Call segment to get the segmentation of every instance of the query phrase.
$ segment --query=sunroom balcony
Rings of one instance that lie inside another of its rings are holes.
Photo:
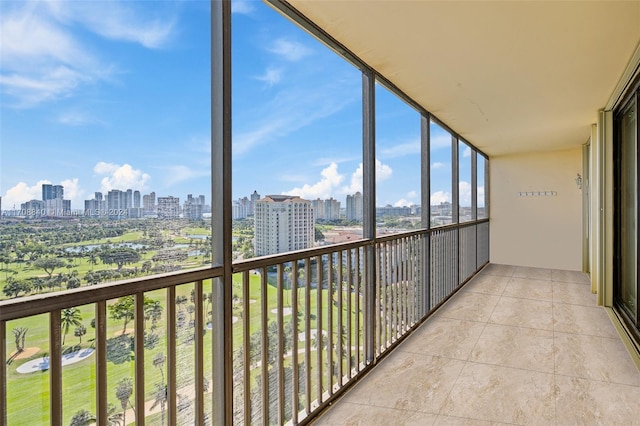
[[[638,420],[638,401],[640,397],[640,376],[604,309],[597,306],[586,275],[579,272],[490,264],[461,289],[314,423],[318,425],[459,424],[636,424]]]

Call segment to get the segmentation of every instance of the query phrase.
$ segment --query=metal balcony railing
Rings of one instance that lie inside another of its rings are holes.
[[[74,416],[97,420],[98,424],[211,424],[214,411],[232,405],[232,424],[305,424],[399,342],[489,260],[489,220],[483,220],[400,234],[236,262],[232,267],[232,327],[214,322],[219,305],[214,299],[213,280],[223,278],[223,267],[205,268],[4,301],[0,302],[0,362],[3,367],[0,379],[0,426],[23,424],[28,417],[36,423],[69,424]],[[33,373],[17,372],[26,362],[13,359],[7,345],[9,329],[48,321],[48,347],[31,360]],[[69,311],[94,316],[95,332],[90,347],[80,345],[88,356],[71,365],[66,362],[77,355],[67,335]],[[225,359],[215,359],[212,335],[231,331]],[[216,374],[228,374],[232,379],[226,389],[214,388]],[[24,389],[37,383],[46,389]],[[30,401],[20,397],[34,391]],[[367,276],[375,276],[375,283],[367,282]]]

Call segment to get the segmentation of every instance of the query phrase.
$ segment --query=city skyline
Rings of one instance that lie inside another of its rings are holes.
[[[162,194],[210,194],[210,3],[203,1],[181,2],[117,2],[89,4],[81,2],[1,2],[0,88],[3,123],[1,128],[0,187],[4,210],[38,197],[42,184],[62,185],[74,209],[95,192],[123,188]],[[233,10],[235,18],[233,45],[233,199],[249,194],[260,186],[262,193],[297,195],[307,199],[334,198],[345,204],[346,196],[362,190],[361,84],[359,71],[300,29],[262,3],[234,1]],[[376,122],[377,206],[420,204],[420,115],[378,84]],[[431,179],[431,204],[451,200],[450,136],[437,126],[432,126]],[[469,181],[460,182],[461,205],[470,199]]]

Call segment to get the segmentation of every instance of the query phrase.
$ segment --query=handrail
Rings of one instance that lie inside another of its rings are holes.
[[[219,267],[207,267],[192,269],[185,271],[177,271],[144,277],[99,284],[98,285],[28,296],[0,301],[0,321],[8,321],[49,312],[56,309],[63,309],[80,305],[89,304],[118,298],[141,292],[152,291],[186,283],[209,279],[222,276],[223,268]]]

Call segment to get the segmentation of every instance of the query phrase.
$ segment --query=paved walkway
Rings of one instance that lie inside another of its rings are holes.
[[[315,425],[387,425],[391,424],[436,425],[485,425],[508,424],[559,425],[592,424],[623,425],[640,424],[640,375],[617,334],[605,310],[597,306],[586,276],[578,272],[496,265],[489,265],[446,304],[319,419]]]

